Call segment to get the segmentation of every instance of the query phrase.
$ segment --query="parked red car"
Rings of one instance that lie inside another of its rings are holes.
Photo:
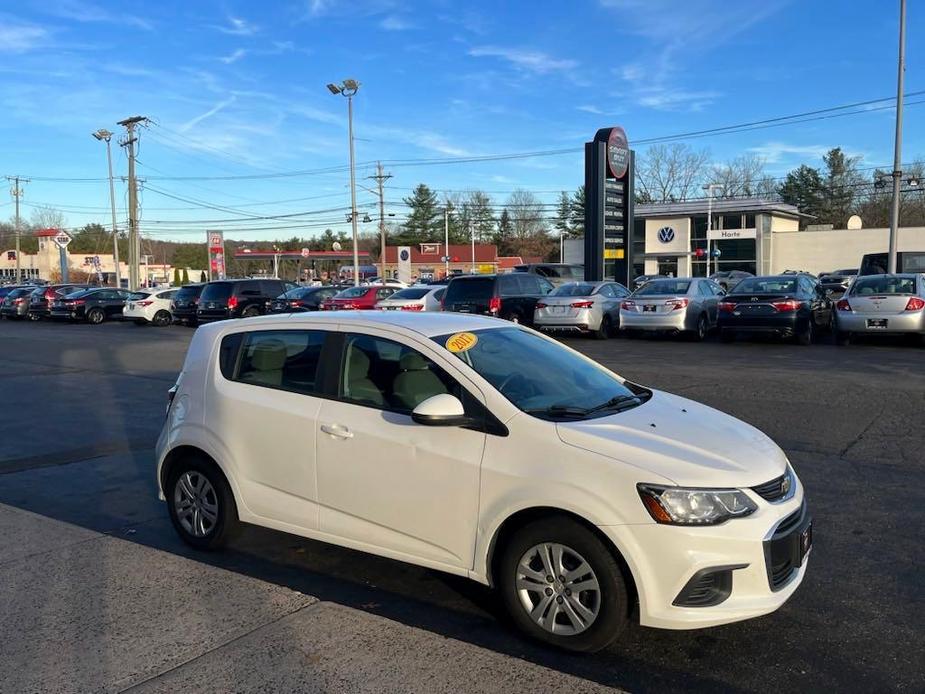
[[[377,302],[387,298],[400,288],[389,286],[374,285],[370,286],[359,286],[351,287],[342,291],[331,298],[321,303],[320,310],[373,310]]]

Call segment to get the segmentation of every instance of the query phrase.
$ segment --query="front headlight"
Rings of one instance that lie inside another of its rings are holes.
[[[662,524],[681,525],[714,525],[722,523],[731,518],[749,515],[758,508],[743,491],[735,489],[712,489],[669,487],[656,485],[638,484],[637,488],[644,506],[655,521]]]

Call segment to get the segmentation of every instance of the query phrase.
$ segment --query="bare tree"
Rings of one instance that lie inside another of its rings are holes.
[[[50,207],[39,207],[34,209],[31,215],[31,223],[32,227],[37,229],[58,228],[62,228],[66,226],[66,218],[62,212]]]
[[[675,143],[654,145],[647,149],[636,170],[636,180],[639,196],[647,201],[660,202],[683,201],[695,195],[699,190],[709,158],[708,150],[696,150],[687,144]]]
[[[708,182],[724,186],[719,197],[729,198],[755,196],[765,193],[770,182],[765,172],[765,160],[756,154],[747,154],[735,158],[724,164],[715,164],[711,167]]]
[[[554,244],[548,235],[547,222],[543,205],[533,193],[521,189],[517,189],[511,193],[505,205],[510,221],[510,237],[505,245],[509,246],[506,251],[521,256],[526,255],[545,256]]]

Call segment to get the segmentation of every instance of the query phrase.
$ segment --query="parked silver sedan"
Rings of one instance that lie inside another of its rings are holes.
[[[925,345],[925,274],[904,273],[862,276],[855,279],[841,299],[836,304],[836,340],[840,345],[848,344],[853,334],[914,334]]]
[[[700,341],[716,326],[718,302],[725,293],[717,283],[705,278],[659,278],[647,282],[621,303],[620,313],[620,331],[642,331],[683,333]]]
[[[447,286],[422,285],[401,289],[387,298],[377,302],[375,308],[381,310],[428,311],[441,311],[441,301]]]
[[[536,303],[533,322],[535,328],[545,331],[555,331],[589,333],[597,339],[606,339],[619,327],[619,310],[621,299],[629,295],[629,291],[621,284],[609,281],[601,282],[570,282],[559,286]]]

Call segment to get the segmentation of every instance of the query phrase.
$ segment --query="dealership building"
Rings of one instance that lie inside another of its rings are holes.
[[[776,274],[790,269],[816,273],[844,268],[857,268],[864,254],[888,251],[889,230],[884,228],[863,228],[863,222],[854,217],[851,228],[840,229],[813,227],[813,219],[792,205],[764,199],[716,199],[710,207],[707,200],[636,205],[633,239],[633,275],[705,276],[718,270],[742,270],[756,274]],[[898,251],[925,251],[925,227],[906,227],[898,231]],[[567,239],[565,261],[583,263],[583,240]],[[708,210],[712,212],[712,225],[708,225]]]

